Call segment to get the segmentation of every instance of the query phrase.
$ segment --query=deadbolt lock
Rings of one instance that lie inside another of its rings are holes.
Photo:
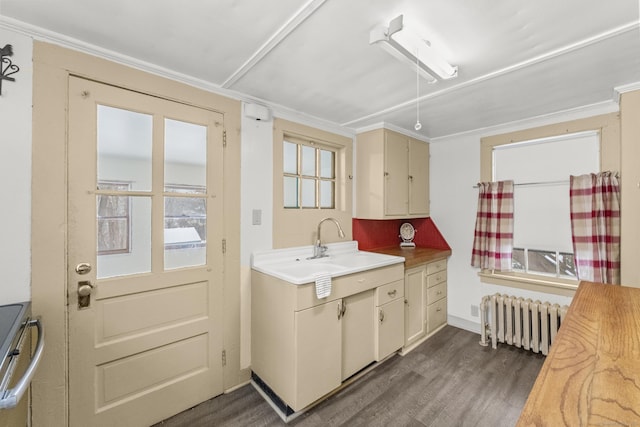
[[[87,263],[81,263],[76,266],[75,270],[78,274],[83,275],[88,274],[92,269],[92,268],[91,264]]]

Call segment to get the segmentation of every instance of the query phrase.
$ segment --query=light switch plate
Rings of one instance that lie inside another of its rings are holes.
[[[261,225],[261,216],[262,212],[261,209],[253,209],[252,214],[252,225]]]

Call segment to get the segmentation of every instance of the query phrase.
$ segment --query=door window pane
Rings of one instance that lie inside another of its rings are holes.
[[[181,187],[185,192],[196,193],[206,193],[206,187],[207,127],[171,119],[165,119],[165,146],[164,150],[165,186]]]
[[[117,181],[131,182],[131,190],[146,191],[151,191],[151,178],[152,164],[151,160],[152,146],[152,115],[111,107],[98,105],[97,112],[97,174],[98,182]]]
[[[202,197],[165,197],[164,242],[164,257],[165,269],[174,269],[184,267],[202,265],[206,264],[206,199]]]
[[[151,272],[151,198],[144,196],[117,196],[101,194],[96,196],[97,210],[98,214],[96,220],[98,253],[97,260],[97,279],[119,276]],[[106,253],[100,254],[100,246],[104,248],[117,245],[124,245],[128,243],[129,247],[128,251]],[[122,214],[128,208],[130,222],[128,228],[124,223]],[[106,219],[100,215],[114,214],[114,218]]]
[[[97,245],[98,255],[122,253],[128,253],[130,249],[130,209],[128,196],[121,196],[101,194],[97,196],[97,217],[98,221],[97,226],[98,231],[97,238]],[[104,182],[98,182],[98,189],[108,190],[125,191],[130,190],[130,183]]]

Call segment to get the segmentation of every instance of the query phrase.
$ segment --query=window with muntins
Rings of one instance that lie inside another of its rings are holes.
[[[600,134],[595,131],[588,131],[547,138],[519,142],[495,146],[492,153],[493,179],[497,181],[510,179],[514,181],[514,247],[512,261],[513,271],[537,275],[551,276],[563,278],[576,278],[571,233],[569,194],[569,175],[579,175],[598,172],[600,162]]]
[[[124,195],[98,195],[97,200],[97,255],[121,254],[131,252],[131,232],[130,198]],[[98,188],[102,190],[108,190],[116,192],[121,191],[129,191],[131,188],[131,182],[113,181],[99,181]]]
[[[295,138],[285,137],[283,144],[283,194],[284,208],[291,209],[334,209],[336,202],[336,152],[334,148],[311,141],[303,141]]]

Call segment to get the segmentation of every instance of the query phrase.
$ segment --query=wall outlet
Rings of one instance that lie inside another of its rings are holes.
[[[479,315],[479,306],[477,305],[471,305],[471,316],[474,317],[478,317]]]

